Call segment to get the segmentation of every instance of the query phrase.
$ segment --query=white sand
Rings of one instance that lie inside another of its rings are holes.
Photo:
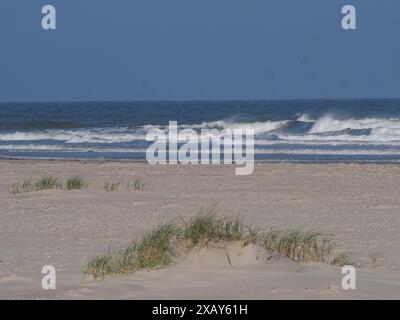
[[[252,176],[235,176],[233,166],[150,166],[146,164],[117,162],[9,161],[0,161],[0,298],[81,298],[85,299],[98,298],[205,298],[272,299],[289,298],[312,299],[400,298],[400,176],[400,166],[387,165],[327,164],[322,165],[258,164]],[[91,256],[107,249],[110,244],[116,249],[123,246],[158,224],[180,216],[187,218],[196,214],[201,207],[207,207],[217,203],[221,214],[241,217],[245,222],[256,226],[289,228],[302,227],[335,234],[343,245],[341,250],[348,252],[361,265],[357,272],[357,291],[342,291],[340,268],[322,264],[300,265],[284,259],[275,259],[270,263],[256,263],[257,249],[246,249],[238,263],[229,266],[216,248],[203,260],[200,254],[178,265],[150,272],[144,271],[124,277],[110,277],[100,281],[82,281],[82,269]],[[7,190],[14,182],[37,177],[46,174],[53,174],[59,176],[81,175],[91,183],[87,189],[78,191],[66,191],[58,190],[12,195]],[[41,289],[41,267],[47,263],[57,268],[57,291],[45,291]],[[124,186],[135,178],[140,178],[145,184],[145,192],[131,192]],[[115,192],[105,192],[103,188],[106,180],[121,181],[121,189]]]

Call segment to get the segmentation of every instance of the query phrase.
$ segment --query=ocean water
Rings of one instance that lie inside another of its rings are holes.
[[[172,102],[84,102],[62,103],[0,103],[0,158],[135,159],[145,159],[145,150],[152,143],[145,140],[149,128],[156,127],[166,131],[169,121],[177,121],[179,129],[192,128],[200,133],[200,129],[251,128],[255,129],[255,160],[284,161],[349,161],[396,162],[400,160],[400,100],[300,100],[298,101],[226,101]]]

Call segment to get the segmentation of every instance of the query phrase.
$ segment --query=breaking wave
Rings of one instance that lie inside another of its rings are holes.
[[[93,128],[74,130],[56,130],[52,129],[37,131],[20,131],[9,133],[0,133],[0,141],[47,141],[51,140],[56,141],[61,141],[67,143],[117,143],[128,142],[138,140],[145,140],[147,132],[154,128],[160,129],[167,133],[168,127],[159,125],[155,126],[151,125],[145,125],[133,128],[127,127],[103,128]],[[192,129],[199,133],[203,130],[217,129],[221,130],[226,129],[239,129],[243,130],[248,129],[253,129],[256,135],[271,132],[280,128],[287,124],[289,121],[272,121],[248,123],[232,123],[221,120],[222,121],[204,122],[200,124],[186,125],[186,124],[177,126],[179,130],[186,129]]]
[[[208,129],[231,129],[253,129],[257,139],[261,141],[286,142],[337,142],[371,143],[388,142],[400,142],[400,119],[391,118],[389,119],[369,118],[357,119],[353,118],[347,119],[337,119],[330,115],[326,115],[318,119],[314,120],[307,115],[300,115],[294,120],[289,119],[276,121],[232,122],[222,120],[197,124],[184,124],[178,125],[178,129],[192,129],[198,133]],[[158,128],[167,133],[169,127],[163,126],[144,125],[135,127],[119,127],[72,129],[52,129],[28,131],[0,132],[0,142],[31,141],[56,141],[69,144],[80,143],[118,143],[145,140],[148,132],[153,128]],[[300,126],[303,122],[304,126]]]
[[[256,154],[282,154],[371,155],[400,155],[400,118],[392,117],[383,118],[375,117],[351,117],[345,118],[336,116],[332,113],[326,113],[318,117],[313,116],[307,113],[303,113],[271,120],[243,121],[233,121],[224,119],[191,124],[185,123],[178,123],[178,130],[187,129],[193,129],[192,134],[202,133],[207,130],[216,129],[220,130],[227,129],[253,129],[256,135],[255,140]],[[144,124],[146,125],[74,128],[54,128],[8,131],[0,130],[0,151],[15,152],[73,152],[90,153],[103,152],[116,153],[121,152],[125,153],[144,152],[149,143],[146,139],[146,135],[151,129],[156,128],[168,133],[168,125],[160,125]]]

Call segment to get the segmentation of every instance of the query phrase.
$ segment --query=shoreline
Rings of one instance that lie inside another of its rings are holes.
[[[319,165],[342,164],[377,165],[400,165],[400,160],[383,160],[379,161],[375,160],[326,160],[271,160],[255,159],[253,164],[290,164]],[[69,162],[80,163],[78,162],[87,163],[130,163],[149,164],[147,160],[143,159],[101,159],[79,158],[6,158],[0,157],[0,162],[15,161],[21,162],[25,161],[40,162]],[[218,164],[203,164],[199,163],[195,164],[170,164],[157,164],[151,166],[167,166],[171,165],[194,166],[240,166],[234,163],[232,164],[226,164],[222,163]]]

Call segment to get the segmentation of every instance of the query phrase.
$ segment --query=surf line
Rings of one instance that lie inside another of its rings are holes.
[[[236,175],[249,175],[253,173],[254,169],[254,143],[255,131],[251,128],[242,129],[237,128],[231,129],[202,129],[200,133],[192,129],[185,128],[179,131],[177,121],[169,121],[168,131],[166,132],[156,127],[151,128],[147,133],[146,140],[154,142],[147,148],[146,155],[147,162],[152,165],[159,164],[235,164],[241,166],[234,170]],[[220,158],[223,153],[223,159]]]

